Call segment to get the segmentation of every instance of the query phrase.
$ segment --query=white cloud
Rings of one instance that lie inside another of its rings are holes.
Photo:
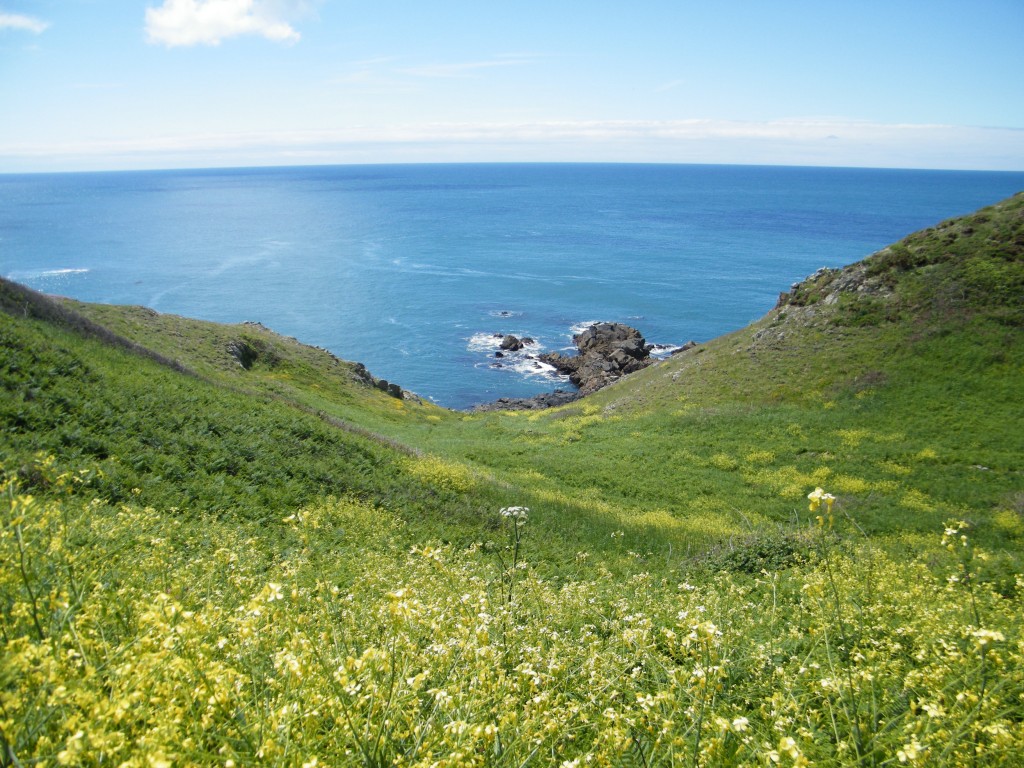
[[[0,30],[9,29],[33,32],[39,34],[49,27],[49,23],[33,17],[18,14],[0,13]]]
[[[168,46],[217,45],[225,39],[242,35],[257,35],[276,42],[294,43],[301,36],[283,17],[289,4],[267,0],[165,0],[160,7],[146,9],[146,31],[149,42]]]

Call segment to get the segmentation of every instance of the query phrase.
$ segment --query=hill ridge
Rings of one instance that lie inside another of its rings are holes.
[[[170,359],[132,340],[113,332],[105,326],[90,319],[59,300],[16,282],[0,276],[0,310],[10,315],[43,320],[78,334],[124,350],[133,354],[144,357],[183,374],[199,377],[196,373],[178,361]]]

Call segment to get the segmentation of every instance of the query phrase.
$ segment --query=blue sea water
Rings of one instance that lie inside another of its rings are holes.
[[[259,321],[275,330],[366,364],[373,373],[448,407],[463,408],[502,396],[526,396],[567,384],[524,356],[496,360],[497,334],[512,333],[537,340],[532,352],[570,348],[573,330],[598,320],[627,322],[642,330],[649,342],[666,345],[705,340],[740,327],[769,311],[781,291],[820,267],[849,264],[917,229],[998,201],[1024,188],[1024,173],[679,165],[559,164],[475,164],[467,165],[396,165],[14,175],[0,175],[0,274],[40,290],[96,302],[145,305],[159,311],[224,322]]]

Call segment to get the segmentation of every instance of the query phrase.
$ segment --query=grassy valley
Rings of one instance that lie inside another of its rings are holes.
[[[0,458],[4,499],[0,504],[0,765],[838,765],[1018,765],[1024,759],[1022,394],[1024,302],[1024,199],[1024,195],[910,236],[858,264],[809,276],[758,323],[680,354],[567,407],[537,412],[459,413],[381,391],[362,368],[256,325],[226,326],[126,308],[51,299],[6,282],[0,285]]]

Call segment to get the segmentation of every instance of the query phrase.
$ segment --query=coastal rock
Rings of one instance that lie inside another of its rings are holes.
[[[404,399],[404,393],[401,387],[397,384],[391,383],[384,379],[379,379],[375,381],[374,386],[383,392],[397,399]]]
[[[568,376],[575,374],[579,367],[582,359],[578,356],[570,356],[557,352],[552,352],[540,355],[539,359],[544,362],[554,367],[558,373]]]
[[[681,346],[673,350],[670,355],[674,356],[681,353],[688,351],[698,346],[697,342],[690,340]]]
[[[512,352],[523,350],[525,347],[537,344],[533,338],[527,337],[519,338],[512,334],[493,334],[497,338],[502,338],[499,347],[501,351]]]
[[[528,398],[501,398],[495,401],[475,406],[472,410],[476,412],[481,412],[511,410],[540,410],[568,404],[577,400],[582,396],[578,393],[557,389],[555,391],[538,395]]]
[[[830,305],[837,302],[841,294],[849,294],[873,297],[884,300],[892,297],[892,291],[881,275],[873,275],[869,268],[869,262],[865,260],[840,269],[821,268],[802,281],[792,284],[789,291],[780,294],[775,309],[810,308],[819,303]],[[883,255],[891,249],[886,248],[877,253]]]
[[[567,404],[593,393],[624,376],[643,369],[656,361],[650,355],[654,347],[648,344],[641,333],[636,329],[621,323],[596,323],[572,338],[579,354],[569,355],[558,352],[550,352],[526,359],[536,359],[535,367],[540,368],[542,363],[553,367],[557,373],[567,377],[579,389],[578,393],[558,390],[528,398],[504,398],[474,407],[473,411],[534,410],[554,407]],[[495,334],[496,338],[502,338],[501,348],[513,352],[516,344],[527,345],[535,343],[530,337],[519,339],[511,335]],[[683,348],[697,346],[692,341]],[[495,353],[495,357],[504,356],[501,351]],[[502,363],[492,363],[492,367],[500,367]]]
[[[654,346],[647,344],[640,331],[622,323],[598,323],[590,326],[573,338],[579,354],[574,357],[555,352],[539,356],[540,360],[554,367],[560,373],[567,376],[579,388],[581,397],[590,394],[626,375],[643,369],[655,361],[649,355]]]
[[[504,335],[500,345],[500,349],[506,351],[518,351],[522,349],[524,345],[522,341],[512,334]]]
[[[352,364],[352,373],[355,379],[366,386],[373,386],[373,377],[365,366],[364,364],[357,362]]]

